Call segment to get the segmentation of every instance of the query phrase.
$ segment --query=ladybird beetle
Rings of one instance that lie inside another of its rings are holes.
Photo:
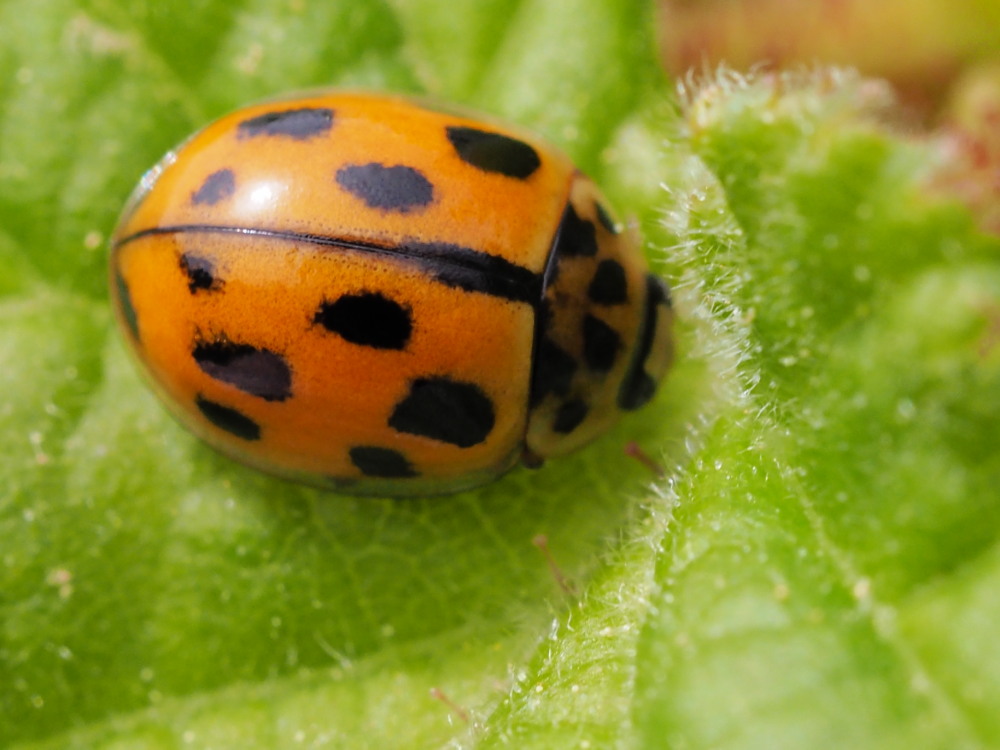
[[[111,239],[111,288],[119,322],[153,386],[183,424],[221,452],[265,471],[302,482],[358,494],[411,495],[452,492],[488,482],[522,460],[529,465],[572,451],[607,429],[620,413],[648,402],[672,358],[672,313],[668,286],[648,272],[636,230],[623,230],[594,184],[557,150],[513,128],[394,96],[355,92],[324,92],[246,107],[214,122],[171,152],[142,178]]]

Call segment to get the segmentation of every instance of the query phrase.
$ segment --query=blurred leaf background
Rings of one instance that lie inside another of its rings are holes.
[[[600,748],[988,748],[1000,745],[1000,652],[993,641],[1000,581],[997,420],[1000,413],[1000,274],[997,233],[997,79],[988,62],[1000,29],[992,3],[817,3],[651,3],[628,0],[219,1],[3,0],[0,4],[0,464],[0,745],[14,748],[561,747]],[[651,261],[675,286],[681,358],[658,400],[581,454],[459,496],[408,502],[340,497],[275,481],[220,458],[174,425],[141,383],[113,328],[105,288],[106,240],[124,199],[142,172],[189,132],[247,100],[319,85],[372,87],[455,100],[530,126],[569,152],[643,228]],[[668,470],[662,481],[623,454],[626,442],[638,442]],[[575,588],[563,593],[532,539],[541,533]],[[839,69],[795,65],[831,60],[895,79],[904,98],[883,84]],[[766,59],[795,69],[747,76],[714,67],[721,58],[744,70]]]

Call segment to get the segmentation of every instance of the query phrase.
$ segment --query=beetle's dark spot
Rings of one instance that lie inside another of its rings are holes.
[[[496,423],[493,403],[478,385],[454,380],[444,377],[428,377],[412,380],[408,395],[397,404],[388,422],[389,426],[398,431],[430,438],[465,448],[484,442]]]
[[[191,194],[191,202],[195,205],[213,205],[232,196],[235,191],[235,177],[233,171],[229,169],[221,169],[209,175],[197,190]]]
[[[374,446],[355,446],[348,451],[352,462],[364,475],[371,477],[390,478],[407,478],[417,476],[417,472],[403,454],[395,450],[387,448]]]
[[[634,410],[648,402],[655,395],[656,383],[645,369],[646,362],[650,354],[655,336],[662,319],[659,312],[659,304],[670,308],[670,292],[666,284],[653,274],[648,274],[646,279],[647,293],[643,320],[634,354],[620,388],[617,401],[620,408],[624,410]]]
[[[562,404],[557,411],[552,426],[553,431],[562,434],[568,434],[578,427],[585,419],[589,411],[588,405],[582,399],[573,399]]]
[[[332,302],[324,302],[313,320],[352,343],[376,348],[401,350],[406,347],[412,332],[412,323],[410,311],[398,303],[378,293],[366,292],[358,294],[344,295]]]
[[[648,273],[647,280],[648,291],[652,305],[663,304],[668,308],[672,308],[673,304],[671,290],[667,283],[657,276]]]
[[[235,436],[248,441],[255,441],[260,439],[261,430],[259,425],[253,420],[238,410],[220,404],[198,395],[195,402],[198,409],[207,420],[217,427]]]
[[[246,138],[264,136],[284,136],[299,140],[304,140],[327,133],[333,125],[334,111],[328,108],[298,108],[288,110],[268,112],[243,121],[237,127],[237,137]]]
[[[447,127],[447,137],[461,159],[467,163],[481,170],[524,180],[537,170],[541,163],[537,151],[525,142],[498,133],[460,126]]]
[[[480,292],[517,301],[533,303],[540,297],[542,280],[540,276],[499,256],[448,243],[432,242],[425,243],[409,242],[398,249],[416,258],[433,278],[446,285],[470,291]]]
[[[180,255],[179,262],[182,270],[188,278],[188,287],[191,294],[195,294],[199,291],[215,291],[222,287],[221,281],[215,276],[214,264],[208,259],[189,253]]]
[[[412,167],[400,165],[388,166],[377,163],[341,167],[336,174],[336,181],[342,188],[363,201],[371,208],[406,213],[423,207],[431,203],[434,197],[433,185],[420,171]]]
[[[655,393],[656,383],[646,371],[640,367],[634,371],[623,381],[618,398],[618,406],[624,410],[634,410],[639,408],[650,401]]]
[[[606,207],[601,202],[595,202],[595,210],[599,221],[606,231],[616,235],[620,233],[620,227]]]
[[[587,315],[584,319],[583,325],[584,347],[584,358],[589,368],[597,372],[607,372],[613,367],[621,342],[619,334],[605,322],[591,315]]]
[[[536,350],[530,400],[531,407],[537,406],[545,397],[551,393],[562,396],[568,393],[572,379],[577,369],[577,362],[575,358],[560,347],[548,337],[544,336],[539,339]]]
[[[588,288],[588,297],[597,304],[610,305],[623,304],[627,298],[627,288],[625,271],[621,264],[611,259],[605,259],[599,263],[596,271]]]
[[[247,344],[238,344],[225,339],[195,343],[193,356],[197,364],[205,373],[214,378],[267,401],[282,401],[291,396],[291,370],[281,355],[266,349],[260,349]]]
[[[596,255],[598,250],[595,228],[592,222],[580,218],[570,203],[566,208],[558,230],[555,246],[553,251],[561,256],[578,257],[592,257]]]
[[[139,339],[139,332],[136,312],[132,302],[129,288],[120,272],[116,268],[115,277],[115,282],[119,307],[122,317],[133,337],[137,340]]]

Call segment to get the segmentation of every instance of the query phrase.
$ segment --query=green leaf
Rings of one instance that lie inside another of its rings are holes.
[[[995,344],[1000,280],[996,241],[977,237],[960,211],[927,204],[918,193],[921,165],[932,157],[877,125],[871,85],[836,73],[748,83],[735,78],[708,85],[687,105],[692,148],[700,160],[672,186],[667,226],[676,233],[677,263],[695,294],[690,319],[708,322],[709,356],[731,363],[732,396],[672,491],[676,505],[655,570],[655,591],[638,649],[634,719],[647,746],[664,737],[671,747],[989,747],[996,743],[995,705],[966,691],[963,679],[985,686],[996,682],[991,663],[966,661],[963,675],[942,655],[959,646],[954,635],[912,613],[913,608],[930,607],[925,589],[950,591],[994,553],[1000,510],[997,494],[1000,363]],[[959,633],[988,651],[987,631]],[[949,616],[970,617],[959,603]]]
[[[0,745],[13,748],[556,747],[988,747],[999,743],[1000,668],[990,639],[997,582],[1000,273],[997,242],[978,236],[961,210],[929,202],[920,185],[935,156],[880,123],[873,84],[834,72],[749,81],[725,74],[690,93],[679,112],[654,63],[652,8],[639,0],[519,0],[320,3],[204,0],[190,5],[104,0],[6,0],[0,6],[0,353],[0,697]],[[123,347],[107,307],[105,242],[132,184],[164,151],[203,123],[248,100],[319,85],[367,86],[439,96],[517,120],[562,145],[644,226],[653,264],[675,283],[680,358],[661,397],[591,447],[534,473],[521,469],[479,492],[417,501],[348,498],[279,482],[222,459],[174,424],[144,386]],[[639,443],[668,470],[661,482],[622,451],[628,441]],[[574,591],[565,593],[533,540],[541,533]]]

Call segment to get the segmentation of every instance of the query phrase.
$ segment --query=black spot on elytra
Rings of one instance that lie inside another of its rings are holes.
[[[138,341],[139,337],[137,315],[131,299],[130,291],[127,284],[119,271],[115,271],[115,280],[119,309],[123,320],[134,338]]]
[[[299,140],[304,140],[327,133],[333,125],[334,111],[328,108],[299,108],[269,112],[240,122],[237,129],[237,137],[244,138],[266,136],[284,136]]]
[[[617,401],[620,408],[624,410],[634,410],[648,402],[655,393],[656,384],[652,377],[645,371],[645,365],[652,348],[660,318],[658,309],[659,305],[670,306],[670,296],[669,289],[663,281],[652,274],[648,274],[646,278],[647,293],[643,319],[637,344],[633,357],[619,390]]]
[[[608,209],[599,202],[595,202],[595,210],[599,221],[606,231],[615,235],[620,233],[620,227],[612,216]]]
[[[452,380],[445,377],[430,377],[412,380],[408,395],[397,404],[388,422],[389,426],[398,431],[430,438],[465,448],[484,442],[496,423],[493,402],[476,384]]]
[[[315,316],[314,321],[352,343],[376,348],[401,350],[406,347],[413,329],[410,311],[398,303],[378,293],[365,292],[358,294],[344,295],[331,302],[324,302]]]
[[[419,260],[427,272],[436,280],[447,285],[469,291],[479,292],[521,302],[535,303],[541,295],[542,280],[540,276],[499,256],[448,243],[409,243],[398,249]]]
[[[605,322],[591,315],[587,315],[583,320],[584,358],[589,368],[597,372],[607,372],[613,367],[621,342],[619,334]]]
[[[652,301],[650,304],[664,304],[668,309],[673,307],[672,297],[670,288],[665,281],[652,274],[647,274],[647,282],[648,292]]]
[[[535,354],[535,358],[530,399],[530,404],[533,408],[543,401],[545,397],[551,393],[563,396],[568,393],[572,379],[577,369],[577,362],[575,358],[560,347],[548,337],[542,336],[538,342]]]
[[[235,175],[231,169],[221,169],[209,175],[197,190],[191,194],[191,202],[195,205],[213,205],[232,196],[235,191]]]
[[[498,133],[460,126],[451,126],[446,129],[447,136],[459,157],[467,163],[481,170],[500,174],[517,179],[525,179],[535,172],[541,164],[540,159],[535,149],[525,142]]]
[[[417,476],[417,473],[404,455],[396,450],[374,446],[357,446],[350,449],[349,455],[352,462],[365,476],[384,478],[405,478]]]
[[[221,282],[215,275],[214,264],[208,259],[188,253],[180,255],[179,262],[181,269],[188,278],[188,286],[190,293],[194,294],[200,291],[215,291],[221,287]]]
[[[639,368],[631,373],[623,382],[618,395],[618,406],[624,410],[635,410],[649,402],[655,393],[656,384],[652,377],[643,369]]]
[[[555,246],[553,251],[561,256],[576,257],[592,257],[596,255],[598,250],[595,227],[592,222],[580,218],[571,204],[565,210],[559,227]]]
[[[340,168],[336,174],[336,181],[342,188],[363,201],[370,207],[382,210],[404,213],[424,207],[433,201],[433,185],[420,171],[412,167],[402,165],[388,166],[378,163],[370,163],[361,165],[350,165]]]
[[[586,417],[589,411],[588,405],[582,399],[573,399],[562,404],[557,411],[553,423],[553,431],[562,434],[568,434],[578,427]]]
[[[255,441],[260,439],[261,430],[259,425],[253,420],[238,410],[220,404],[198,395],[195,402],[198,409],[207,420],[217,427],[235,436],[248,441]]]
[[[606,259],[600,262],[588,289],[588,297],[597,304],[610,305],[623,304],[627,298],[627,287],[625,270],[616,260]]]
[[[260,349],[247,344],[237,344],[224,339],[210,342],[198,342],[193,349],[193,357],[200,368],[209,376],[233,386],[251,395],[259,397],[267,401],[282,401],[291,396],[291,370],[281,355],[266,349]]]

